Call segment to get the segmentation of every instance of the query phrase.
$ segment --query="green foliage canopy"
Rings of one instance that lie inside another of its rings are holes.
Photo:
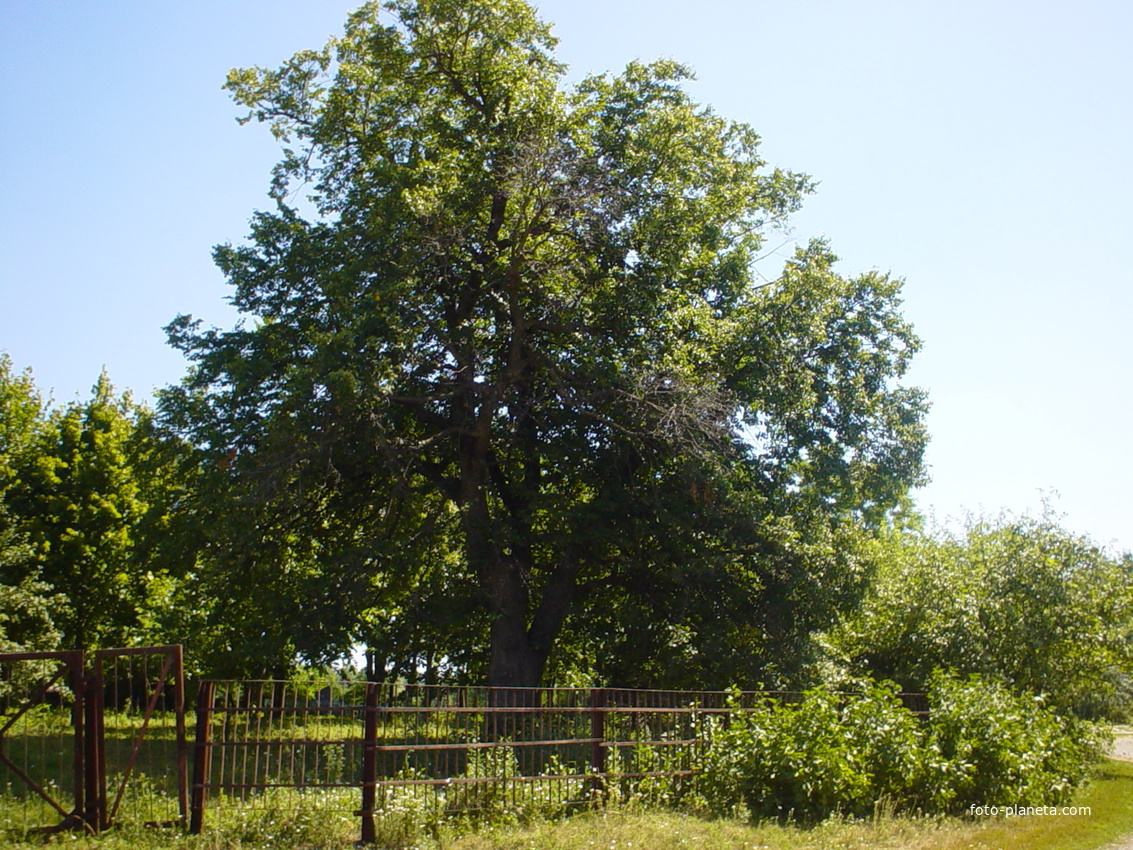
[[[10,379],[0,385],[0,393],[10,397],[15,386],[22,401],[4,406],[20,415],[5,416],[5,446],[0,458],[7,481],[2,508],[11,535],[19,541],[20,557],[6,557],[0,567],[0,581],[22,592],[22,610],[46,618],[47,607],[30,602],[50,589],[55,592],[53,621],[68,646],[82,648],[122,645],[145,638],[163,615],[162,603],[174,581],[165,570],[151,563],[152,540],[158,536],[170,504],[167,499],[168,475],[158,442],[151,439],[150,414],[133,403],[128,395],[118,396],[104,372],[93,387],[91,399],[48,411],[27,373],[17,383]],[[165,643],[165,635],[152,633],[148,637]]]
[[[218,246],[214,258],[234,288],[232,301],[250,320],[224,332],[179,316],[167,331],[193,365],[185,381],[162,396],[164,418],[202,452],[202,551],[224,609],[242,623],[232,637],[268,644],[282,617],[295,626],[275,654],[317,654],[362,639],[387,649],[428,636],[439,655],[496,685],[538,685],[558,643],[606,678],[628,684],[728,680],[792,660],[809,634],[857,596],[863,582],[850,541],[855,523],[876,524],[922,474],[924,396],[896,384],[920,344],[898,311],[900,283],[878,273],[843,279],[823,242],[800,249],[778,278],[764,283],[753,271],[768,229],[783,221],[811,188],[807,177],[764,165],[755,132],[691,101],[683,86],[690,73],[672,61],[633,65],[565,87],[549,29],[522,0],[397,0],[363,5],[324,49],[298,53],[279,68],[234,70],[226,86],[285,146],[272,183],[275,211],[255,213],[247,244]]]
[[[53,623],[53,615],[62,601],[48,586],[27,573],[32,563],[32,549],[9,504],[13,493],[21,483],[21,473],[34,458],[37,441],[45,426],[47,404],[36,387],[30,372],[14,373],[9,355],[0,351],[0,651],[27,651],[55,649],[60,636]],[[21,579],[16,573],[25,573]]]
[[[1133,669],[1133,563],[1128,555],[1115,557],[1089,539],[1065,530],[1049,507],[1039,518],[1003,516],[993,520],[972,520],[960,533],[901,531],[878,542],[879,566],[875,583],[858,610],[846,616],[827,636],[834,657],[850,676],[868,674],[892,678],[911,690],[923,690],[935,668],[983,674],[1033,694],[1045,694],[1058,709],[1089,715],[1113,713],[1128,707],[1128,678]]]

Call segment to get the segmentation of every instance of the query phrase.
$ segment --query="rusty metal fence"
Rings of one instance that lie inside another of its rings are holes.
[[[186,825],[188,810],[188,754],[183,675],[182,647],[172,646],[98,650],[94,655],[94,688],[97,701],[95,737],[99,762],[95,779],[100,831],[128,815],[134,820],[149,824]]]
[[[73,829],[95,833],[124,822],[186,826],[200,834],[207,818],[244,817],[258,809],[289,813],[315,805],[373,842],[378,819],[398,815],[427,819],[502,814],[557,814],[610,801],[672,802],[693,786],[710,737],[713,718],[769,701],[794,702],[803,697],[798,693],[545,688],[531,689],[407,685],[341,681],[202,681],[196,691],[195,728],[187,731],[180,646],[74,652],[0,654],[0,835]],[[908,709],[925,712],[923,695],[902,695]]]
[[[188,811],[186,746],[181,646],[99,650],[93,653],[75,651],[0,653],[0,834],[77,830],[96,833],[125,820],[153,823],[185,823]]]
[[[610,799],[672,800],[690,788],[709,740],[710,718],[732,712],[734,695],[740,708],[768,700],[791,702],[803,698],[797,693],[544,688],[536,689],[397,685],[359,682],[203,681],[197,696],[190,830],[200,834],[211,807],[296,805],[310,802],[309,795],[287,802],[281,794],[306,795],[317,788],[322,805],[344,818],[359,818],[362,841],[373,841],[377,816],[409,809],[444,816],[499,812],[562,812]],[[904,695],[907,707],[923,712],[923,697]]]
[[[204,681],[198,691],[190,831],[200,833],[211,801],[254,803],[281,789],[320,789],[340,792],[327,803],[361,818],[362,840],[372,840],[375,816],[395,799],[446,814],[525,809],[560,810],[589,805],[609,794],[649,794],[664,785],[665,793],[676,793],[693,774],[705,741],[703,722],[708,715],[725,711],[726,693],[589,689],[505,689],[336,682],[319,685],[276,681]]]
[[[86,793],[92,768],[91,753],[84,740],[88,716],[84,656],[80,651],[6,653],[0,656],[0,828],[6,831],[53,825],[87,824],[95,819],[95,801]]]

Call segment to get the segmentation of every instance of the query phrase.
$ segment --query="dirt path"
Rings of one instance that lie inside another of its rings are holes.
[[[1115,742],[1114,746],[1113,757],[1122,760],[1133,761],[1133,734],[1115,736]]]
[[[1113,753],[1114,758],[1133,762],[1133,734],[1120,734],[1115,737]],[[1133,850],[1133,834],[1107,846],[1104,850]]]

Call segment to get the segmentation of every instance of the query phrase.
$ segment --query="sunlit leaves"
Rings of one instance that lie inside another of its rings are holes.
[[[916,340],[897,312],[899,284],[879,275],[843,280],[822,245],[810,248],[765,292],[751,267],[764,238],[812,188],[808,177],[766,166],[754,131],[694,102],[684,88],[690,72],[675,62],[633,63],[623,72],[565,86],[550,30],[523,1],[399,0],[362,6],[323,51],[300,53],[276,70],[233,70],[227,85],[234,98],[289,145],[275,173],[276,210],[255,215],[248,242],[215,251],[246,321],[232,330],[203,330],[185,316],[169,326],[171,340],[193,364],[185,383],[162,396],[165,418],[198,447],[217,503],[238,505],[213,527],[212,563],[278,583],[282,608],[295,610],[324,583],[351,597],[322,630],[311,626],[306,656],[352,635],[377,641],[372,611],[385,611],[411,645],[413,628],[436,637],[444,654],[469,658],[486,648],[494,682],[535,684],[566,621],[582,642],[610,639],[649,648],[615,674],[647,680],[666,641],[682,635],[691,668],[712,652],[728,660],[713,675],[769,662],[776,637],[798,645],[860,586],[852,552],[835,547],[861,518],[876,522],[921,474],[923,399],[897,385]],[[434,628],[420,602],[461,612],[466,628]],[[717,640],[693,623],[713,609],[727,611]],[[763,447],[749,448],[744,423],[763,423]],[[821,575],[824,588],[808,597],[802,588]],[[637,625],[633,605],[655,619]]]
[[[972,521],[958,533],[945,531],[895,533],[880,545],[878,578],[860,611],[846,618],[828,637],[835,652],[856,673],[868,672],[897,679],[908,688],[922,688],[935,667],[993,676],[1019,690],[1045,695],[1057,708],[1092,715],[1120,712],[1128,699],[1123,682],[1133,664],[1133,569],[1128,560],[1115,557],[1092,541],[1065,530],[1049,510],[1038,518],[1001,518]]]

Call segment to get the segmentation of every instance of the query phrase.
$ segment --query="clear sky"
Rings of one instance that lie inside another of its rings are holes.
[[[768,162],[811,174],[821,185],[795,221],[794,238],[829,237],[847,275],[877,267],[907,279],[905,310],[925,342],[910,380],[931,392],[932,484],[917,494],[920,506],[943,519],[965,511],[1034,510],[1047,491],[1072,530],[1133,550],[1133,454],[1128,450],[1133,399],[1133,271],[1127,255],[1133,230],[1133,5],[1124,0],[1066,2],[869,0],[698,0],[544,0],[541,15],[555,24],[572,75],[622,68],[628,60],[672,57],[696,70],[695,95],[727,117],[748,122],[761,133]],[[0,346],[60,402],[87,395],[103,365],[117,386],[142,398],[179,378],[185,367],[160,330],[179,312],[231,326],[225,283],[210,261],[211,245],[243,238],[251,211],[270,205],[265,193],[278,150],[265,127],[236,125],[238,110],[219,88],[230,66],[272,65],[339,32],[352,3],[341,0],[195,0],[185,3],[132,0],[0,0]]]

